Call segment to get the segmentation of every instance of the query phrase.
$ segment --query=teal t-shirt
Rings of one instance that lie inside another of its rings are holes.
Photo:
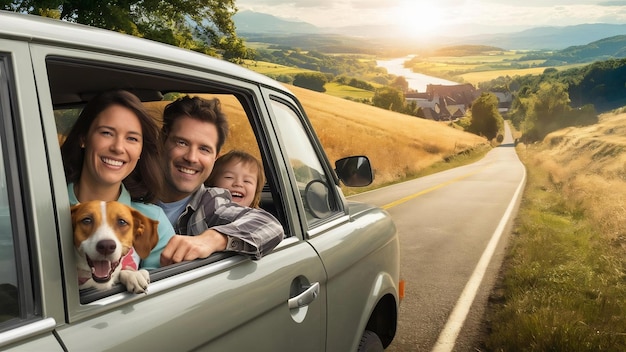
[[[122,184],[121,193],[117,201],[132,207],[151,219],[159,221],[158,228],[158,242],[147,258],[141,260],[140,264],[140,268],[150,270],[160,267],[160,257],[161,253],[171,238],[175,233],[173,227],[162,209],[158,205],[131,201],[130,194]],[[79,203],[74,192],[74,184],[71,182],[68,186],[68,193],[70,205],[74,205]]]

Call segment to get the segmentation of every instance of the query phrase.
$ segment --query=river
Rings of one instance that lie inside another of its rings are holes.
[[[426,88],[428,84],[451,85],[458,85],[460,83],[447,80],[414,72],[404,67],[404,62],[412,58],[412,56],[408,56],[406,57],[398,58],[387,60],[377,60],[377,66],[387,69],[388,73],[398,76],[403,76],[407,81],[409,85],[409,88],[420,92],[426,92]]]

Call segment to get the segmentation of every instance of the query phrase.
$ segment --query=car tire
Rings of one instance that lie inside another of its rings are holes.
[[[380,352],[384,351],[383,345],[380,339],[376,333],[372,331],[365,330],[361,338],[359,345],[358,352]]]

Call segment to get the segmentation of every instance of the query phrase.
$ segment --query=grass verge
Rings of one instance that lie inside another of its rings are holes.
[[[500,280],[491,297],[491,304],[487,316],[490,332],[485,344],[488,351],[626,351],[626,282],[624,252],[620,244],[599,230],[601,226],[584,214],[588,211],[583,202],[570,200],[562,195],[562,184],[553,182],[550,172],[535,162],[533,152],[518,153],[528,169],[528,180],[503,267]]]

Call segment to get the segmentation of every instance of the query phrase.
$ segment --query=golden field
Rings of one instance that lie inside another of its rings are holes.
[[[601,114],[599,123],[591,126],[563,129],[550,134],[540,143],[517,146],[517,152],[527,168],[528,178],[524,194],[509,243],[499,282],[491,296],[489,313],[485,319],[489,326],[485,344],[488,351],[514,351],[523,346],[525,351],[556,351],[561,352],[626,351],[626,307],[623,303],[626,296],[626,256],[626,236],[623,229],[626,224],[626,166],[626,114]]]
[[[331,162],[345,156],[354,155],[368,155],[375,171],[375,184],[382,184],[405,179],[425,168],[448,157],[489,143],[485,138],[449,127],[447,124],[414,117],[339,98],[290,85],[289,88],[300,100]]]
[[[520,149],[521,153],[534,153],[531,166],[541,167],[547,171],[551,182],[563,195],[567,200],[585,209],[585,217],[590,218],[596,225],[599,233],[603,233],[611,240],[618,240],[622,245],[626,244],[624,229],[626,225],[626,113],[610,113],[601,115],[598,124],[580,128],[571,127],[554,132],[547,136],[541,146],[535,146]]]

